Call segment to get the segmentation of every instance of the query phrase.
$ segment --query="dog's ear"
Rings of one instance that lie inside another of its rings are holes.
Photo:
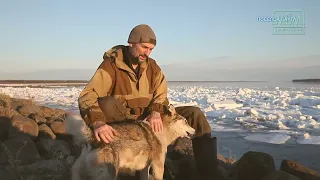
[[[174,115],[176,112],[175,108],[171,103],[168,108],[168,110],[170,114],[170,115]]]

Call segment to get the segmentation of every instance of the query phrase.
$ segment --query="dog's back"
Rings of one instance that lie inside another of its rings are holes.
[[[68,133],[74,137],[75,144],[82,147],[82,153],[73,166],[73,177],[80,178],[80,176],[87,177],[84,179],[99,179],[96,174],[101,174],[100,178],[114,177],[119,171],[131,174],[138,170],[144,169],[150,162],[150,160],[158,156],[164,148],[149,125],[141,121],[137,122],[129,121],[121,122],[114,124],[109,124],[117,131],[117,135],[112,143],[107,144],[102,141],[98,142],[91,131],[79,115],[71,115],[66,117],[66,128]]]

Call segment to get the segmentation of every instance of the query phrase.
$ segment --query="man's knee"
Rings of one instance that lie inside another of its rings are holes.
[[[199,107],[192,106],[188,106],[186,107],[177,107],[177,112],[181,115],[186,118],[188,122],[196,131],[196,136],[201,136],[206,135],[211,136],[211,128],[203,112]]]

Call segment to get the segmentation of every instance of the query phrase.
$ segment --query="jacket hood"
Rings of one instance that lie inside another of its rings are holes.
[[[117,57],[118,55],[118,50],[122,50],[125,46],[126,47],[125,45],[118,45],[114,46],[108,50],[104,53],[103,58],[104,60],[111,57]]]

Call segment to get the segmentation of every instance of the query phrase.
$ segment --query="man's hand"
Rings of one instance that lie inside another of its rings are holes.
[[[99,121],[98,121],[94,123],[93,127],[95,136],[98,141],[101,141],[101,139],[106,143],[111,143],[114,139],[116,135],[117,137],[117,132],[110,126],[103,122]]]
[[[152,113],[148,116],[147,121],[149,121],[151,127],[154,132],[158,133],[162,133],[163,129],[163,125],[161,117],[159,112],[152,111],[154,112],[150,112]]]

